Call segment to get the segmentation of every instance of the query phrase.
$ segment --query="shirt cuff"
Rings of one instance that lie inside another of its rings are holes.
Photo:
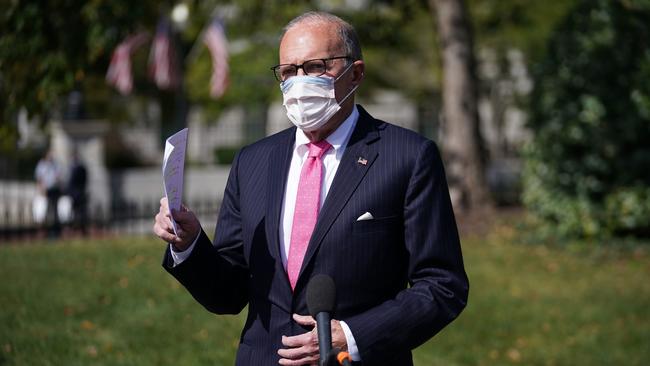
[[[347,344],[348,349],[348,353],[353,361],[361,361],[361,359],[357,346],[356,342],[349,327],[344,321],[339,321],[340,324],[345,336]]]
[[[174,250],[173,244],[169,244],[171,256],[174,262],[173,267],[177,266],[187,259],[190,255],[201,234],[200,230],[199,233],[196,237],[192,243],[186,250],[179,252]]]

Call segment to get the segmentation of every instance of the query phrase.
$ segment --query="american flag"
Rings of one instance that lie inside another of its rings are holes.
[[[213,71],[210,82],[210,94],[213,98],[217,99],[224,94],[229,84],[228,73],[229,74],[227,40],[222,22],[217,18],[213,18],[204,33],[203,37],[203,41],[210,51],[212,57]]]
[[[121,94],[126,95],[132,91],[133,85],[133,79],[131,69],[131,54],[148,40],[149,36],[148,32],[141,32],[129,36],[117,46],[112,55],[111,61],[106,75],[106,79],[108,83],[116,88]]]
[[[176,52],[173,45],[171,30],[171,25],[168,19],[164,18],[159,21],[156,32],[149,55],[149,72],[154,82],[160,90],[168,90],[177,88],[180,84],[181,78]]]

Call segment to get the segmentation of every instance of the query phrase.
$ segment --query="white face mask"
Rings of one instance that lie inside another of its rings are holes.
[[[323,76],[316,77],[312,76],[293,76],[280,84],[287,115],[295,126],[306,132],[312,132],[324,126],[340,109],[340,103],[342,103],[356,90],[356,86],[338,103],[335,97],[335,82],[350,69],[353,64],[350,64],[347,69],[335,79],[331,77]]]

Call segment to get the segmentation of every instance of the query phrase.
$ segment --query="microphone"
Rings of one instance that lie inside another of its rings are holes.
[[[336,301],[336,290],[334,282],[329,275],[319,274],[312,277],[307,287],[306,295],[306,299],[309,312],[316,320],[319,346],[320,360],[320,365],[326,365],[332,348],[331,329],[331,314],[334,309]]]

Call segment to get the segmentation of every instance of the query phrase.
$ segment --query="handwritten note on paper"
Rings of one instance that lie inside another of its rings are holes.
[[[187,142],[188,128],[185,128],[171,136],[166,141],[163,159],[162,169],[164,189],[165,195],[168,201],[170,212],[173,210],[180,210],[181,206],[183,191],[183,182],[185,155]],[[171,219],[174,232],[177,233],[177,224],[173,218]]]

